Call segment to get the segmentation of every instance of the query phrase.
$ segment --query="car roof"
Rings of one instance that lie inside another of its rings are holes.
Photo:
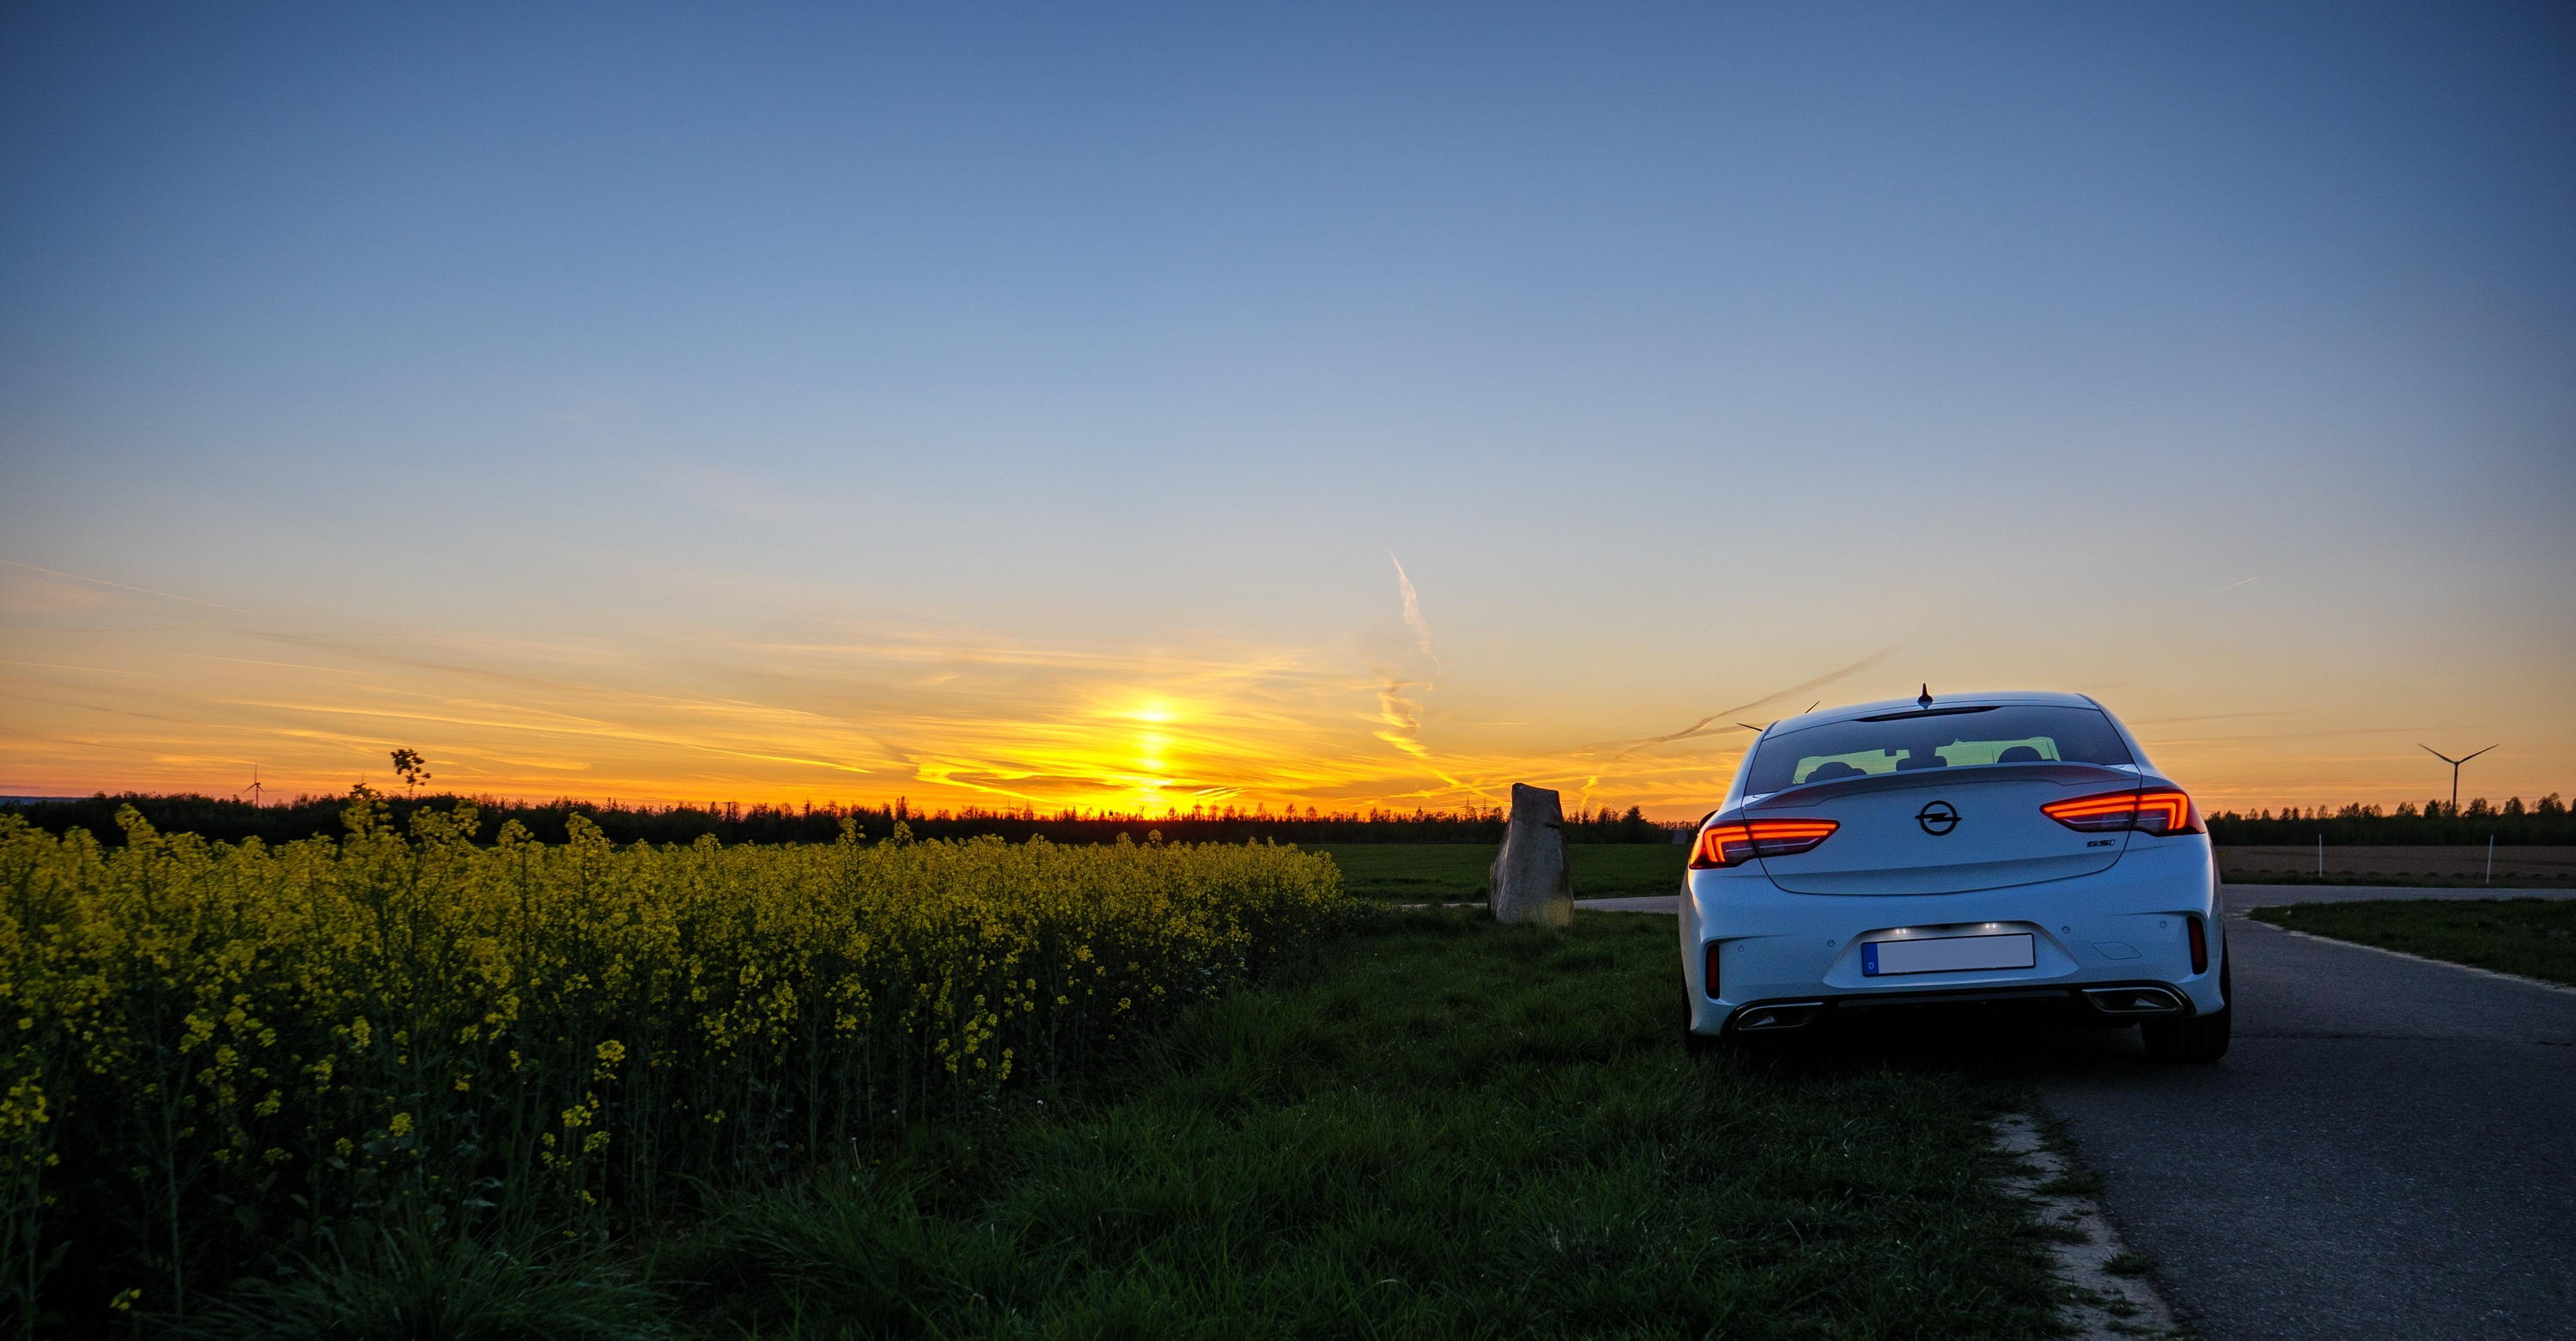
[[[1934,694],[1933,708],[1981,705],[2006,705],[2086,707],[2102,710],[2099,703],[2085,695],[2048,691],[1982,691]],[[1919,698],[1901,698],[1850,704],[1820,709],[1775,721],[1763,734],[1769,734],[1880,714],[1913,710],[1919,706]]]

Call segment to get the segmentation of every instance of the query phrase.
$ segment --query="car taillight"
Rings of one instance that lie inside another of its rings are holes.
[[[2087,832],[2134,830],[2162,836],[2204,833],[2202,820],[2189,796],[2179,789],[2165,788],[2108,793],[2053,802],[2042,806],[2043,813],[2066,827]]]
[[[1695,870],[1738,866],[1755,856],[1786,856],[1813,850],[1840,828],[1837,821],[1810,819],[1766,819],[1712,825],[1701,832],[1688,865]]]
[[[2208,965],[2208,950],[2205,930],[2200,917],[2186,917],[2192,970],[2196,974],[2206,972]]]
[[[1720,998],[1720,974],[1723,943],[1710,941],[1705,948],[1704,992],[1712,1000]]]

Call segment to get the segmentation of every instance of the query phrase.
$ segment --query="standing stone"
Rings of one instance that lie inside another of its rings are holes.
[[[1497,922],[1526,923],[1562,928],[1572,924],[1574,908],[1563,833],[1560,797],[1558,792],[1515,783],[1506,835],[1489,872],[1489,905]]]

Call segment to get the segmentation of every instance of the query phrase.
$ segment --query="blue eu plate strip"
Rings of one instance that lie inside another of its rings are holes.
[[[1877,942],[1868,942],[1863,945],[1862,950],[1863,972],[1865,976],[1879,976],[1879,947]]]

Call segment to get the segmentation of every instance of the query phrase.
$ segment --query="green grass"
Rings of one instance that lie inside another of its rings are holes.
[[[2109,1275],[2135,1278],[2150,1275],[2157,1265],[2152,1255],[2134,1251],[2122,1251],[2111,1256],[2104,1261],[2102,1269]]]
[[[376,1338],[437,1338],[443,1341],[635,1341],[669,1337],[668,1299],[616,1263],[598,1244],[524,1230],[479,1241],[412,1217],[378,1231],[347,1234],[273,1278],[247,1279],[173,1331],[198,1341],[358,1341]]]
[[[2255,908],[2250,917],[2297,931],[2576,986],[2576,900],[2523,898],[2486,900],[2381,900]]]
[[[1952,1073],[1868,1065],[1777,1072],[1683,1056],[1671,926],[1661,919],[1587,913],[1565,934],[1495,925],[1472,913],[1377,913],[1296,979],[1198,1008],[1095,1094],[1032,1099],[976,1135],[919,1130],[912,1150],[831,1172],[807,1184],[729,1200],[713,1221],[655,1254],[648,1276],[689,1284],[675,1319],[708,1335],[1069,1337],[2038,1337],[2052,1334],[2051,1279],[2027,1211],[1993,1188],[1987,1093]]]
[[[1392,902],[1481,901],[1496,848],[1479,844],[1327,844],[1307,849],[1331,854],[1342,871],[1346,887],[1361,899]],[[1577,897],[1676,893],[1689,851],[1679,844],[1568,844],[1567,852]]]
[[[2447,889],[2460,889],[2484,886],[2502,891],[2518,888],[2562,889],[2568,887],[2565,880],[2546,875],[2502,874],[2489,883],[2476,874],[2442,875],[2421,875],[2405,872],[2373,873],[2333,873],[2320,877],[2310,873],[2225,871],[2223,881],[2231,885],[2409,887]]]

